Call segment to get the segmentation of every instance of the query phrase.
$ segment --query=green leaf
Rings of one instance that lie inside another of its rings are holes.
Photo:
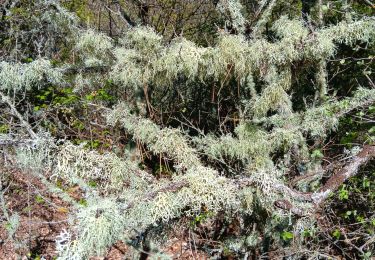
[[[340,230],[338,229],[336,229],[332,234],[334,238],[336,238],[338,240],[340,238],[341,234]]]
[[[91,180],[90,180],[88,184],[90,187],[97,187],[97,183],[95,181]]]
[[[339,191],[339,199],[342,200],[347,200],[349,197],[349,192],[346,188],[346,187],[345,183],[344,186],[343,184]]]
[[[38,204],[40,204],[44,202],[43,196],[42,198],[40,195],[36,195],[35,200]]]
[[[313,151],[311,155],[312,158],[319,159],[324,157],[323,153],[320,151],[322,150],[316,149],[314,150]]]
[[[293,239],[294,236],[293,233],[287,231],[283,231],[285,232],[282,232],[281,236],[284,241],[289,241],[287,240]]]
[[[79,204],[85,207],[87,207],[87,201],[85,199],[81,198],[78,202]]]
[[[0,133],[4,134],[8,132],[9,128],[9,126],[5,124],[1,125],[0,126]]]

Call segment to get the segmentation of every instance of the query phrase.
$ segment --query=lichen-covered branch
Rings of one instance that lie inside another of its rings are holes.
[[[301,193],[283,185],[277,185],[275,188],[285,192],[289,193],[292,198],[297,201],[303,200],[305,201],[314,203],[315,207],[321,205],[331,194],[331,193],[336,191],[345,181],[359,173],[360,168],[364,166],[375,158],[375,146],[371,145],[365,145],[362,149],[356,156],[354,156],[348,164],[330,177],[323,187],[316,192],[312,193]],[[291,210],[294,214],[299,215],[303,215],[307,213],[305,212],[294,205],[290,201],[286,200],[275,200],[275,206],[287,210]]]
[[[312,200],[317,204],[321,204],[324,200],[328,198],[331,193],[335,191],[348,179],[354,176],[358,173],[360,168],[375,158],[375,146],[371,145],[367,145],[355,156],[354,156],[350,163],[340,170],[335,174],[331,176],[321,189],[317,192],[311,195]]]
[[[114,110],[107,114],[107,119],[109,124],[114,125],[119,121],[123,127],[132,134],[134,139],[138,140],[147,145],[150,150],[157,155],[161,154],[165,154],[176,161],[176,166],[182,169],[186,169],[198,167],[201,164],[199,159],[196,154],[195,150],[189,145],[187,140],[179,130],[170,128],[166,128],[162,129],[158,126],[148,119],[146,119],[133,115],[126,104],[123,103],[116,106]]]
[[[6,103],[10,108],[13,115],[17,117],[21,124],[21,126],[25,128],[25,129],[29,134],[31,138],[36,139],[38,138],[37,134],[34,131],[31,126],[23,117],[18,111],[13,104],[8,96],[4,95],[0,90],[0,93],[1,101]]]

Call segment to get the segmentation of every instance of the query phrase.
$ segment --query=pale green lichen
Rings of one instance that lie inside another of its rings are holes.
[[[265,77],[265,81],[267,82],[267,85],[260,95],[255,101],[253,105],[254,117],[261,117],[265,116],[268,111],[273,111],[277,110],[281,114],[292,114],[292,106],[290,98],[286,91],[290,89],[291,83],[291,71],[287,69],[278,74],[275,67],[271,67]]]
[[[237,30],[239,32],[243,32],[245,29],[246,21],[242,13],[243,6],[239,0],[220,0],[217,5],[217,7],[218,11],[224,15],[225,15],[229,16],[230,20],[227,20],[227,24],[231,26]]]
[[[97,32],[91,29],[83,31],[82,33],[77,40],[76,46],[75,46],[77,51],[81,52],[85,55],[94,56],[99,56],[104,55],[110,51],[113,47],[112,39],[106,35],[102,33]]]
[[[114,125],[119,121],[123,127],[132,134],[134,139],[138,140],[146,144],[149,149],[157,155],[165,154],[176,161],[176,166],[179,168],[186,169],[200,165],[199,159],[196,155],[194,150],[183,135],[178,129],[166,128],[162,129],[149,120],[133,115],[126,104],[120,102],[116,108],[107,115],[107,120],[109,124]]]
[[[29,63],[9,63],[4,61],[0,62],[0,90],[7,90],[16,92],[29,90],[33,87],[39,87],[48,82],[54,84],[58,84],[63,81],[62,72],[60,69],[54,69],[49,60],[43,59],[38,59]]]
[[[70,183],[74,184],[81,179],[87,182],[95,182],[100,188],[102,192],[120,193],[126,187],[129,189],[141,189],[146,186],[149,180],[148,174],[139,170],[135,163],[128,160],[125,160],[120,158],[114,154],[109,152],[102,154],[92,150],[91,151],[86,149],[82,146],[77,146],[67,143],[59,149],[58,157],[53,173],[53,177],[61,178]]]

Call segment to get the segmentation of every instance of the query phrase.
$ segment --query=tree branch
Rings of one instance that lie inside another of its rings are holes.
[[[76,66],[71,66],[65,69],[64,72],[68,74],[81,73],[105,73],[109,71],[110,67],[110,66],[103,65],[93,66],[80,66],[74,65]]]
[[[118,8],[120,13],[122,17],[129,25],[129,26],[133,27],[137,25],[136,24],[130,17],[126,12],[119,2],[120,1],[116,1],[113,3],[117,3]],[[108,7],[107,7],[107,8],[111,9]]]
[[[27,145],[33,145],[35,142],[35,140],[31,139],[23,139],[19,140],[15,139],[0,139],[0,146],[10,146]]]
[[[10,100],[10,98],[2,93],[1,91],[0,94],[1,100],[9,106],[11,110],[13,115],[14,115],[18,118],[21,123],[22,126],[26,129],[29,134],[33,139],[37,139],[38,136],[37,135],[33,130],[30,124],[26,121],[25,121],[23,117],[18,111]]]
[[[185,187],[189,186],[189,183],[185,181],[182,181],[178,182],[173,182],[166,186],[159,189],[155,191],[152,191],[146,194],[145,195],[142,199],[138,199],[130,202],[123,210],[127,210],[133,208],[136,203],[138,203],[143,202],[155,199],[159,193],[172,192],[176,192],[180,190]]]
[[[282,193],[290,195],[290,196],[299,201],[305,201],[310,202],[312,201],[310,193],[306,193],[298,191],[287,186],[281,183],[276,183],[273,188],[279,192]],[[253,181],[248,178],[243,178],[235,181],[235,184],[236,182],[238,188],[241,188],[246,186],[250,186],[255,184],[254,181]]]
[[[348,179],[358,174],[360,167],[366,164],[375,157],[375,146],[371,145],[363,146],[363,149],[353,158],[352,162],[343,168],[336,174],[330,177],[323,187],[317,192],[312,194],[311,197],[314,203],[318,205],[322,203],[326,199],[327,199],[330,193],[336,190]]]
[[[345,181],[354,176],[358,173],[360,168],[365,165],[370,161],[375,158],[375,146],[371,145],[367,145],[353,158],[352,162],[347,165],[343,168],[337,173],[330,177],[329,179],[319,191],[314,193],[304,193],[293,190],[286,186],[274,187],[279,190],[284,190],[295,199],[300,201],[301,199],[313,202],[317,207],[321,204],[328,198],[330,194],[338,189]],[[293,213],[299,216],[304,215],[303,211],[294,206],[290,201],[284,200],[275,201],[275,206],[282,209],[289,210]]]

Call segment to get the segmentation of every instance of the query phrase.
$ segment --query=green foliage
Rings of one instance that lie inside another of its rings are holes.
[[[281,237],[284,241],[288,241],[292,239],[293,239],[294,236],[293,233],[286,231],[285,231],[281,233]]]
[[[8,132],[9,128],[9,126],[5,124],[1,124],[3,125],[0,125],[0,134],[6,134]]]
[[[35,197],[35,201],[39,204],[41,204],[45,202],[42,196],[38,195]]]
[[[338,240],[341,236],[341,234],[340,230],[336,229],[332,234],[333,237]]]
[[[85,98],[88,101],[92,101],[96,100],[101,101],[113,101],[114,97],[109,93],[108,92],[106,88],[104,87],[105,88],[101,88],[96,91],[91,92],[91,93],[86,95]]]
[[[319,149],[315,149],[317,150],[312,151],[311,156],[313,159],[320,159],[324,157],[324,156],[320,150]]]
[[[205,222],[207,219],[213,216],[212,212],[202,212],[202,213],[198,215],[192,220],[190,224],[194,227],[195,226]]]
[[[349,191],[346,189],[346,185],[344,184],[339,190],[339,199],[341,200],[345,200],[349,199]]]
[[[62,4],[62,6],[66,8],[68,10],[75,13],[80,19],[88,23],[94,21],[94,13],[89,9],[88,5],[88,1],[78,1],[70,0],[68,1],[64,1]]]
[[[52,101],[51,103],[55,105],[70,105],[76,103],[77,99],[78,101],[78,96],[74,93],[72,88],[64,88],[58,93],[52,95]]]

